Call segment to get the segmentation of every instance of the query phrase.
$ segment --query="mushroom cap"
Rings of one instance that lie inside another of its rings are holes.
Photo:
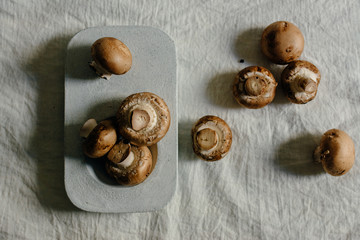
[[[191,132],[192,136],[192,144],[194,152],[197,156],[206,161],[214,161],[219,160],[226,156],[229,151],[231,147],[232,141],[232,133],[230,128],[224,120],[216,116],[207,115],[201,118],[197,121],[193,127]]]
[[[153,93],[147,92],[141,92],[129,96],[122,102],[116,115],[119,133],[126,139],[135,145],[141,146],[143,145],[150,146],[161,140],[166,134],[170,126],[171,119],[168,107],[163,99]],[[148,114],[144,116],[143,112]],[[134,119],[135,117],[139,117],[139,119]],[[134,126],[136,121],[136,127]]]
[[[125,73],[131,69],[132,63],[132,56],[130,51],[128,47],[124,43],[117,39],[112,37],[105,37],[99,39],[94,42],[91,48],[91,55],[96,64],[100,65],[102,69],[109,73],[114,74],[120,75]]]
[[[352,167],[354,163],[355,159],[355,148],[354,143],[350,136],[346,133],[338,129],[331,129],[324,133],[321,139],[320,144],[315,150],[314,155],[317,161],[320,161],[325,171],[330,174],[334,176],[338,176],[343,175],[349,171]]]
[[[273,62],[279,64],[286,64],[297,59],[301,56],[304,46],[304,39],[303,35],[298,27],[291,23],[286,21],[277,21],[267,26],[263,32],[261,40],[261,48],[263,53]]]
[[[115,178],[118,183],[122,185],[131,186],[136,185],[143,182],[150,174],[152,170],[152,156],[151,152],[147,146],[139,146],[127,144],[123,142],[119,142],[111,149],[107,156],[106,164],[106,169],[109,175]]]
[[[257,66],[251,66],[243,69],[236,75],[235,80],[233,86],[233,94],[237,102],[241,105],[247,108],[256,109],[261,108],[272,102],[275,96],[276,89],[277,83],[274,77],[270,71],[263,67]]]
[[[113,147],[116,142],[117,138],[117,135],[114,122],[111,120],[104,120],[99,123],[90,133],[84,141],[83,144],[83,151],[85,155],[91,158],[98,158],[103,156],[108,153],[109,150]]]
[[[321,76],[320,72],[316,66],[311,63],[307,61],[301,60],[297,60],[290,63],[283,71],[281,75],[282,86],[287,97],[291,102],[298,104],[304,104],[312,100],[316,97],[318,86],[320,82]]]

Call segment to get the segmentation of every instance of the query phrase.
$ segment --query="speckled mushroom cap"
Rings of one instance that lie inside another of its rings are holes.
[[[232,133],[230,128],[224,120],[216,116],[207,115],[201,118],[197,121],[193,127],[191,132],[192,136],[193,147],[194,153],[202,159],[208,161],[214,161],[219,160],[226,156],[229,151],[231,147],[232,141]]]
[[[122,185],[131,186],[139,184],[143,182],[150,174],[152,170],[152,157],[151,152],[147,146],[139,146],[127,144],[123,142],[119,142],[110,150],[107,156],[106,166],[106,170],[110,176],[112,176],[118,183]]]
[[[160,141],[166,134],[170,126],[171,119],[170,116],[170,112],[164,100],[155,94],[148,92],[143,92],[131,95],[122,102],[116,115],[119,133],[133,144],[140,146],[145,145],[150,146]]]
[[[233,86],[233,94],[237,102],[241,105],[247,108],[256,109],[261,108],[272,102],[275,96],[276,89],[277,83],[275,79],[270,71],[263,67],[257,66],[251,66],[243,69],[236,75],[235,80]]]
[[[103,78],[108,79],[110,78],[111,74],[115,74],[120,75],[125,73],[129,71],[132,65],[132,55],[128,47],[124,43],[117,39],[112,37],[104,37],[99,39],[94,42],[91,48],[91,54],[93,61],[89,65],[94,68],[98,75],[99,75]]]
[[[283,88],[288,99],[292,102],[298,104],[304,104],[312,100],[316,97],[318,86],[320,82],[321,76],[320,72],[316,66],[311,63],[307,61],[301,60],[297,60],[290,63],[283,71],[281,75],[281,79]]]
[[[96,125],[96,126],[85,139],[82,145],[84,154],[91,158],[99,158],[105,155],[114,145],[116,143],[117,137],[114,121],[110,120],[105,120]]]
[[[319,145],[314,152],[314,157],[315,161],[320,162],[326,172],[334,176],[338,176],[343,175],[349,171],[352,167],[354,163],[355,159],[355,148],[354,143],[350,136],[342,130],[336,129],[331,129],[324,133],[322,137]]]
[[[293,24],[289,22],[285,21],[277,21],[267,26],[263,32],[261,40],[261,48],[264,55],[268,57],[272,62],[279,64],[286,64],[290,62],[298,59],[301,55],[303,51],[304,45],[304,38],[299,28]]]

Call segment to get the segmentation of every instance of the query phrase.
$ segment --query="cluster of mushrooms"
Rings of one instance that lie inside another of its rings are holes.
[[[156,160],[149,148],[159,142],[166,134],[169,128],[171,119],[169,110],[163,99],[153,93],[147,92],[142,92],[130,95],[121,103],[115,117],[110,118],[97,123],[95,119],[90,119],[86,121],[80,130],[80,136],[84,138],[83,145],[83,151],[85,155],[91,158],[99,158],[104,159],[107,173],[115,179],[119,184],[131,186],[136,185],[144,181],[150,174],[155,166]]]
[[[166,103],[162,98],[153,93],[147,92],[141,92],[130,95],[121,103],[115,116],[97,123],[95,119],[88,119],[80,129],[80,136],[84,138],[82,145],[83,151],[86,156],[90,158],[99,158],[104,160],[107,173],[117,181],[121,185],[132,186],[143,182],[150,174],[155,166],[156,160],[149,147],[153,146],[159,142],[167,133],[171,123],[170,112]],[[114,38],[105,37],[98,40],[93,44],[91,51],[93,60],[90,64],[99,76],[106,79],[110,78],[111,74],[124,74],[131,68],[131,55],[129,50],[126,45],[119,40]]]
[[[264,55],[272,62],[276,64],[287,65],[281,75],[281,82],[285,93],[287,97],[292,103],[299,104],[305,104],[314,99],[316,95],[321,76],[317,67],[313,64],[307,61],[302,60],[298,60],[302,53],[304,48],[304,38],[299,28],[289,22],[283,21],[279,21],[273,23],[266,27],[262,34],[261,41],[261,49]],[[266,68],[258,66],[250,66],[240,71],[236,77],[233,86],[233,94],[237,102],[241,105],[247,108],[256,109],[264,107],[273,101],[277,85],[278,85],[272,73]]]
[[[106,170],[121,185],[135,185],[144,181],[153,169],[156,161],[153,157],[149,148],[161,140],[168,131],[170,124],[170,114],[167,106],[163,99],[153,93],[143,92],[130,95],[121,104],[115,117],[97,123],[93,118],[86,121],[80,131],[80,135],[84,138],[83,151],[90,158],[105,158]],[[315,65],[305,60],[299,60],[304,48],[304,38],[299,28],[287,21],[279,21],[271,24],[263,31],[261,42],[261,50],[272,63],[286,65],[281,75],[281,82],[287,98],[294,104],[305,104],[314,99],[316,95],[321,76],[319,71]],[[268,69],[260,66],[251,66],[243,69],[236,75],[233,85],[233,96],[241,106],[252,109],[258,109],[264,107],[273,101],[278,84],[273,75]],[[194,125],[191,131],[193,151],[200,158],[206,161],[216,161],[225,157],[231,148],[232,140],[232,133],[230,128],[224,120],[216,116],[208,115],[199,119]],[[315,161],[321,163],[325,171],[334,176],[339,176],[348,172],[353,166],[355,158],[355,146],[350,136],[343,131],[336,129],[331,129],[322,136],[319,146],[315,150],[313,155]],[[92,61],[90,65],[101,78],[110,79],[112,74],[120,75],[130,70],[132,63],[132,55],[126,45],[116,38],[106,37],[94,42],[91,49]]]
[[[299,60],[304,48],[304,38],[299,28],[287,21],[277,21],[266,27],[262,34],[261,41],[261,49],[264,55],[272,62],[276,64],[287,65],[282,72],[281,77],[281,83],[286,96],[290,102],[297,104],[305,104],[314,99],[316,95],[321,76],[317,67],[313,64],[304,60]],[[250,66],[241,70],[236,76],[233,85],[233,94],[235,99],[241,106],[252,109],[257,109],[262,108],[272,102],[275,96],[276,88],[278,84],[273,75],[268,69],[260,66]],[[194,152],[202,159],[209,161],[221,160],[231,148],[231,130],[225,121],[215,116],[205,116],[197,121],[192,129],[192,139]],[[336,129],[331,129],[325,133],[322,137],[319,145],[314,152],[313,156],[315,161],[321,163],[325,171],[334,176],[339,176],[348,172],[354,164],[355,156],[355,149],[354,144],[350,136],[343,131]]]

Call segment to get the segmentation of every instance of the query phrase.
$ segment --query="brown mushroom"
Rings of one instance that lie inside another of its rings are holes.
[[[279,64],[286,64],[290,62],[298,59],[301,55],[303,51],[304,45],[304,38],[301,32],[298,27],[291,23],[286,21],[277,21],[267,26],[263,32],[261,40],[261,48],[263,53],[273,62]]]
[[[257,66],[252,66],[245,68],[238,73],[235,79],[233,86],[233,94],[237,102],[241,105],[247,108],[256,109],[261,108],[272,102],[275,96],[276,86],[277,88],[277,83],[274,78],[271,72],[265,68]]]
[[[83,151],[85,155],[91,158],[99,158],[105,155],[115,144],[117,139],[117,135],[114,122],[111,120],[107,120],[101,121],[98,125],[94,119],[90,119],[85,122],[83,126],[80,130],[80,135],[85,138],[83,144]]]
[[[118,183],[122,185],[131,186],[136,185],[143,182],[150,174],[152,170],[152,156],[151,152],[147,146],[141,146],[131,145],[124,142],[120,141],[111,149],[107,156],[106,169],[109,175],[115,178]]]
[[[299,104],[304,104],[314,99],[316,95],[321,76],[319,71],[316,66],[311,63],[307,61],[301,60],[297,60],[290,63],[283,71],[281,77],[283,87],[286,95],[289,100],[294,103]]]
[[[170,113],[165,101],[155,94],[147,92],[140,93],[132,94],[122,102],[116,115],[118,126],[118,131],[124,138],[129,140],[132,144],[140,146],[145,145],[150,146],[161,140],[166,134],[170,125]]]
[[[331,129],[324,133],[321,139],[319,146],[315,149],[314,153],[314,157],[315,161],[321,163],[325,171],[330,174],[334,176],[338,176],[343,175],[349,171],[352,167],[354,163],[355,159],[355,149],[354,142],[348,134],[343,131],[336,129]]]
[[[201,118],[197,121],[193,127],[191,132],[192,136],[193,148],[195,154],[202,159],[208,161],[214,161],[219,160],[226,156],[230,149],[232,142],[232,133],[230,128],[224,120],[216,116],[207,115]]]
[[[94,42],[91,48],[91,55],[93,60],[90,65],[100,77],[109,80],[112,74],[119,75],[123,74],[129,71],[132,65],[132,56],[130,51],[126,45],[118,39],[111,37],[106,37],[98,39]]]

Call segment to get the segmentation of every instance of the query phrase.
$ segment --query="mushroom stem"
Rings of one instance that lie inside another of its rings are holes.
[[[133,162],[135,158],[134,154],[131,150],[129,154],[123,161],[122,161],[118,163],[121,166],[125,168],[129,167]]]
[[[300,78],[298,81],[298,85],[301,89],[302,90],[308,93],[312,93],[316,91],[317,87],[317,86],[316,82],[311,79],[307,78]]]
[[[266,85],[264,81],[258,77],[252,77],[248,79],[245,84],[245,89],[248,94],[252,96],[257,96],[261,95],[264,91],[266,86],[264,85]]]
[[[136,131],[138,131],[144,128],[149,124],[150,120],[150,116],[147,111],[138,109],[135,109],[132,113],[131,118],[131,122],[132,128]]]
[[[131,151],[131,146],[130,144],[126,144],[122,142],[117,143],[108,154],[108,159],[114,163],[119,163],[125,160],[129,155]]]
[[[89,63],[89,66],[95,71],[97,75],[104,79],[109,80],[112,75],[112,74],[107,71],[102,67],[94,61],[93,61]]]
[[[205,129],[200,130],[197,134],[196,138],[198,146],[202,149],[205,150],[209,150],[216,146],[218,142],[218,134],[213,130],[209,128],[205,128]]]
[[[88,136],[91,132],[97,125],[97,123],[95,119],[88,119],[83,125],[80,130],[80,136],[84,138],[87,138]]]

